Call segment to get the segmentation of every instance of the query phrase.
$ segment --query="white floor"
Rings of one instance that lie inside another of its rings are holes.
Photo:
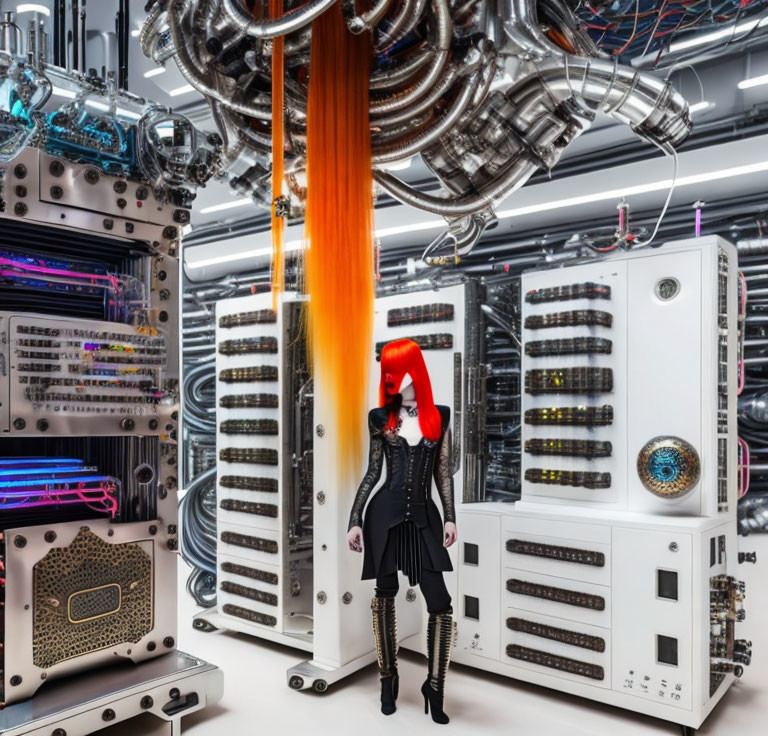
[[[374,736],[397,732],[401,736],[438,732],[477,736],[519,734],[523,736],[646,736],[654,734],[679,734],[678,726],[462,666],[452,665],[448,675],[446,711],[453,719],[448,727],[437,726],[424,713],[419,688],[425,676],[425,659],[407,651],[400,656],[401,687],[397,713],[387,718],[378,712],[378,684],[375,666],[364,669],[319,695],[309,691],[295,692],[286,687],[286,669],[309,657],[304,653],[243,635],[222,632],[204,633],[192,629],[191,619],[196,607],[185,592],[182,576],[179,648],[221,666],[225,675],[225,694],[221,703],[183,719],[185,736],[255,736],[260,733],[281,736],[288,733],[318,736]],[[758,565],[739,565],[740,578],[747,580],[747,622],[737,636],[752,639],[755,653],[754,663],[721,702],[699,732],[700,736],[756,736],[765,734],[768,697],[768,577],[763,571],[768,562],[768,538],[751,537],[739,543],[744,550],[758,550]]]

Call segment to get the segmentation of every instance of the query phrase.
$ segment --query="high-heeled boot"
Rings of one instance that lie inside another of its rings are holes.
[[[450,721],[443,709],[445,680],[450,658],[450,654],[454,636],[454,630],[452,610],[438,614],[429,614],[427,633],[428,676],[421,689],[425,704],[425,713],[429,713],[430,707],[433,721],[440,724],[446,724]]]
[[[395,599],[391,597],[374,597],[371,604],[373,627],[381,684],[381,712],[386,715],[392,715],[396,710],[396,701],[399,688],[399,678],[397,668],[397,633]]]

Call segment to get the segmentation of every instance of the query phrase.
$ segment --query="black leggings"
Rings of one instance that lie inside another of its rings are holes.
[[[451,613],[451,598],[447,590],[442,573],[422,568],[420,572],[420,588],[425,599],[428,612],[432,614]],[[395,597],[399,589],[398,573],[396,571],[376,578],[376,597],[383,598]]]

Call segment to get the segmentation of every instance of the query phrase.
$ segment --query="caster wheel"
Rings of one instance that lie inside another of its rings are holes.
[[[214,626],[208,622],[203,619],[195,619],[193,622],[193,628],[199,631],[205,632],[209,632],[218,631],[217,627]]]
[[[681,725],[681,736],[695,736],[697,730],[693,728],[688,726]]]
[[[328,683],[324,680],[316,680],[313,684],[313,688],[315,692],[320,693],[325,693],[328,688]]]
[[[289,680],[288,684],[291,689],[298,690],[302,689],[304,685],[304,681],[302,677],[298,676],[292,676]]]

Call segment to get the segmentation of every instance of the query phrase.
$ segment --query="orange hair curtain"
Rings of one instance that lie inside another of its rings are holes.
[[[340,1],[333,6],[313,22],[307,116],[307,197],[305,231],[307,251],[305,261],[306,290],[309,295],[308,329],[317,393],[321,391],[330,403],[337,432],[339,473],[341,478],[350,482],[361,460],[363,443],[361,428],[366,412],[367,385],[371,358],[374,288],[373,265],[373,196],[368,95],[372,48],[371,34],[352,35],[346,28]]]
[[[273,38],[272,55],[272,183],[271,229],[272,251],[272,307],[276,312],[279,294],[284,288],[284,218],[276,215],[277,200],[283,195],[284,158],[284,37]],[[279,18],[283,12],[283,0],[269,0],[270,18]]]

